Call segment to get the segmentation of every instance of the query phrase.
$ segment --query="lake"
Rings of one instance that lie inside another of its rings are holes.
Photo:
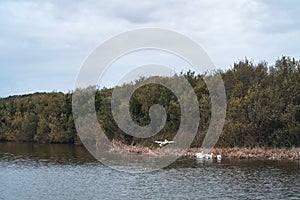
[[[300,199],[300,161],[266,161],[228,160],[224,159],[220,162],[215,161],[209,162],[198,161],[194,159],[181,158],[167,168],[148,173],[132,174],[124,172],[120,172],[105,166],[96,160],[81,146],[62,144],[41,144],[19,143],[0,143],[0,199],[41,199],[45,200],[52,199],[164,199],[205,199],[209,198],[236,199]]]

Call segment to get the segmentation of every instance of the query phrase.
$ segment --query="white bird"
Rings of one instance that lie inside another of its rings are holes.
[[[203,159],[205,157],[203,153],[203,151],[199,153],[196,153],[196,157],[200,159]]]
[[[222,157],[221,155],[217,155],[217,157],[216,155],[217,161],[221,161]]]
[[[213,158],[213,153],[209,153],[211,154],[205,154],[205,158],[210,160],[211,159]]]
[[[160,147],[165,146],[163,145],[174,143],[174,141],[170,141],[166,139],[163,141],[155,141],[153,142],[159,144]]]

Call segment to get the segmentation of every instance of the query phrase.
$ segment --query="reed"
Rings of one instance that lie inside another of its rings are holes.
[[[190,148],[186,151],[181,149],[169,148],[163,148],[145,147],[137,145],[127,145],[119,141],[113,140],[112,143],[112,147],[111,152],[121,153],[136,154],[143,154],[151,156],[164,156],[168,155],[173,156],[177,156],[181,155],[184,157],[195,157],[195,154],[202,151],[206,153],[210,153],[219,154],[224,158],[235,159],[253,159],[274,160],[300,160],[300,148],[274,148],[270,149],[257,147],[258,148],[237,148],[239,147],[231,148],[215,148],[211,149],[199,148]],[[185,151],[183,155],[182,154],[183,151]]]
[[[288,148],[290,149],[282,148],[271,148],[273,149],[262,148],[256,147],[258,148],[240,148],[237,147],[233,148],[214,148],[209,151],[213,153],[222,155],[223,158],[238,159],[254,159],[275,160],[300,160],[300,148]],[[207,152],[210,150],[198,148],[193,148],[188,151],[191,156],[195,155],[195,153],[203,151],[203,152]]]

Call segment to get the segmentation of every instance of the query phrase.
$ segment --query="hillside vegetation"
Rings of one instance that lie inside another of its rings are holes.
[[[255,64],[247,59],[234,64],[231,68],[225,71],[220,71],[225,84],[227,99],[227,113],[225,125],[217,145],[219,147],[300,147],[300,72],[299,61],[284,56],[276,61],[275,66],[269,66],[264,62]],[[81,143],[77,135],[73,120],[72,109],[72,93],[36,93],[31,95],[15,96],[0,99],[0,141],[7,141],[49,143]],[[180,106],[175,95],[165,87],[155,84],[148,84],[136,90],[130,101],[130,109],[133,120],[140,125],[147,125],[150,121],[148,113],[150,107],[154,104],[158,103],[164,106],[167,112],[167,121],[164,127],[157,135],[147,139],[135,138],[122,132],[114,122],[111,112],[111,96],[113,89],[105,89],[97,90],[95,98],[97,115],[99,122],[109,139],[120,141],[126,144],[139,144],[151,147],[153,139],[171,139],[176,133],[180,124]],[[192,146],[200,147],[209,123],[211,103],[208,90],[204,81],[205,75],[199,75],[190,71],[176,76],[184,76],[192,86],[198,98],[201,117],[199,129]],[[131,83],[121,87],[126,87],[137,83]]]

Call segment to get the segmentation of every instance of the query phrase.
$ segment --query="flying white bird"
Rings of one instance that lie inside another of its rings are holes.
[[[160,147],[165,146],[163,145],[174,143],[174,141],[170,141],[166,139],[163,141],[155,141],[153,142],[159,144]]]

